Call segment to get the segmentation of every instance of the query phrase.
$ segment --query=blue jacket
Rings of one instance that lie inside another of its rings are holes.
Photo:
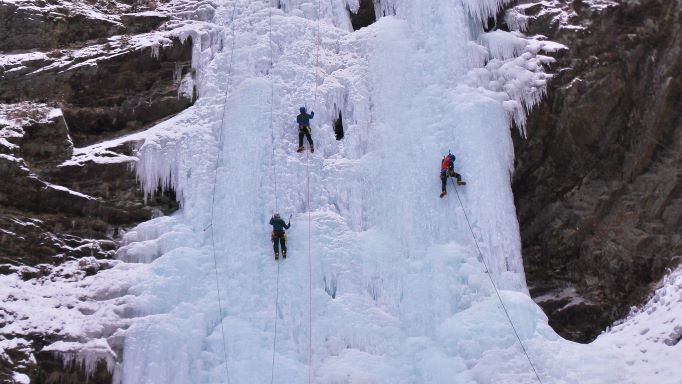
[[[273,230],[276,232],[283,232],[285,228],[286,229],[290,229],[290,221],[289,223],[285,223],[283,219],[274,217],[270,220],[269,224],[273,226]]]
[[[309,126],[310,123],[310,119],[313,119],[314,115],[314,111],[309,114],[302,112],[297,117],[297,123],[301,126]]]

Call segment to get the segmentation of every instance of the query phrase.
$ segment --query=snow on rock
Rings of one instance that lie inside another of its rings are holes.
[[[62,109],[51,107],[43,103],[25,102],[11,104],[0,104],[0,151],[11,153],[18,149],[17,141],[24,137],[25,133],[24,127],[34,125],[39,123],[43,124],[47,124],[52,120],[63,118]]]
[[[682,376],[682,367],[679,363],[682,355],[682,268],[678,268],[663,279],[648,302],[640,308],[635,308],[625,320],[615,325],[598,337],[594,344],[616,348],[622,354],[627,367],[628,383],[656,382],[662,384],[670,384],[679,383]]]
[[[11,363],[15,363],[11,357],[9,356],[8,351],[11,350],[26,349],[29,343],[25,340],[18,338],[7,339],[1,336],[0,341],[0,356],[2,359]]]
[[[139,299],[126,294],[134,282],[145,278],[144,265],[127,264],[117,261],[98,260],[94,258],[86,258],[76,261],[69,261],[57,267],[47,266],[18,268],[14,274],[0,275],[0,299],[3,303],[0,319],[0,355],[6,361],[7,351],[24,350],[29,356],[26,362],[14,361],[16,370],[36,361],[31,352],[33,343],[27,339],[58,336],[61,340],[47,346],[43,349],[62,357],[65,365],[73,361],[85,364],[86,369],[93,369],[99,360],[106,361],[110,370],[114,371],[116,354],[111,350],[112,346],[120,347],[120,337],[115,332],[126,327],[129,321],[126,315],[132,302]]]
[[[48,188],[60,191],[69,193],[69,194],[84,198],[88,200],[97,200],[96,198],[70,189],[63,186],[53,184],[49,183],[45,183],[45,188]]]
[[[30,379],[27,375],[20,373],[14,372],[13,375],[12,379],[18,384],[28,384],[30,383]]]
[[[67,166],[82,165],[87,162],[102,163],[124,163],[136,161],[137,157],[121,154],[115,150],[117,148],[126,145],[134,146],[136,142],[143,140],[143,136],[139,134],[132,134],[116,139],[110,140],[100,143],[94,144],[90,146],[81,148],[75,148],[72,157],[58,166]]]
[[[26,8],[32,8],[46,14],[52,13],[58,16],[66,12],[77,15],[85,15],[89,18],[104,21],[117,22],[117,14],[110,9],[106,10],[102,8],[97,8],[103,4],[97,3],[94,4],[85,2],[67,0],[63,0],[58,3],[48,3],[30,0],[0,0],[1,3],[12,4]],[[120,11],[126,9],[130,9],[130,5],[120,2],[110,2],[109,7],[115,7]]]
[[[11,104],[0,104],[0,128],[17,128],[36,123],[46,123],[55,118],[63,116],[61,109],[52,107],[42,103],[26,102]],[[5,135],[5,131],[0,131],[0,134]]]
[[[542,20],[548,20],[551,26],[547,28],[555,28],[577,30],[584,30],[585,26],[580,24],[585,20],[579,16],[575,9],[577,7],[582,7],[583,11],[588,10],[594,12],[601,12],[609,8],[621,5],[617,2],[612,0],[588,0],[576,1],[554,0],[524,0],[506,10],[504,17],[506,23],[512,31],[525,31],[531,19]]]

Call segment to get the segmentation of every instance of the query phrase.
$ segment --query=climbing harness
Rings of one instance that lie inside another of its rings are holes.
[[[234,26],[234,22],[236,14],[237,4],[236,0],[233,6],[230,22],[232,35],[232,42],[224,99],[221,117],[221,123],[219,131],[218,144],[218,158],[215,164],[211,207],[211,220],[209,226],[203,230],[211,228],[211,235],[212,253],[213,257],[219,308],[224,360],[225,368],[226,382],[230,384],[230,376],[229,372],[227,346],[224,325],[224,313],[222,301],[222,297],[220,287],[220,280],[218,272],[218,266],[215,248],[214,217],[215,195],[216,195],[218,170],[222,162],[223,138],[223,128],[225,119],[226,107],[228,101],[228,97],[232,79],[232,73],[236,36],[236,32]]]
[[[503,301],[489,269],[474,233],[471,223],[464,207],[454,180],[451,180],[454,188],[461,208],[463,212],[473,239],[485,269],[484,271],[489,278],[499,301],[509,323],[521,347],[523,352],[526,357],[535,376],[540,384],[544,384],[543,383],[527,351],[513,322]]]

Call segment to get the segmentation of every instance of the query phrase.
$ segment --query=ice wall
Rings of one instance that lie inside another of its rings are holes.
[[[522,128],[525,112],[543,95],[546,78],[540,63],[551,60],[540,52],[562,48],[546,41],[501,33],[483,34],[481,20],[495,13],[503,1],[449,0],[381,1],[381,7],[396,13],[352,34],[344,1],[280,1],[219,1],[214,22],[225,27],[224,48],[203,70],[201,98],[194,107],[150,130],[139,149],[138,175],[148,192],[160,183],[170,183],[182,198],[182,210],[175,215],[152,220],[127,233],[119,257],[130,262],[149,262],[152,276],[131,289],[138,301],[116,378],[125,383],[223,383],[231,383],[306,382],[325,383],[530,383],[536,380],[499,305],[472,238],[477,240],[497,285],[540,374],[552,383],[606,383],[619,378],[603,366],[610,361],[593,350],[561,341],[547,325],[547,319],[527,295],[520,256],[520,243],[509,179],[514,154],[509,132],[513,120]],[[294,216],[289,234],[289,258],[277,265],[272,258],[268,221],[274,211]],[[457,155],[456,168],[469,183],[459,190],[461,207],[451,184],[446,199],[440,200],[439,161],[450,149]],[[316,112],[313,124],[316,154],[297,154],[295,115],[302,104]],[[346,139],[336,142],[331,122],[343,112]],[[223,308],[221,315],[214,274],[216,265]],[[461,208],[471,218],[472,235]]]

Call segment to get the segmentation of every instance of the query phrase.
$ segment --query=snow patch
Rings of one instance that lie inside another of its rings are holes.
[[[30,382],[30,380],[28,376],[24,374],[20,373],[14,372],[12,378],[17,384],[29,384]]]
[[[90,200],[97,200],[97,198],[72,190],[66,187],[49,183],[45,182],[45,188],[49,188],[69,193],[69,194],[80,197]]]
[[[627,376],[630,383],[640,383],[653,380],[657,383],[666,384],[678,383],[682,373],[682,367],[679,363],[679,359],[682,354],[682,326],[680,326],[682,318],[682,266],[664,277],[647,303],[640,308],[635,308],[626,319],[610,328],[597,338],[594,344],[616,349],[626,363]]]

